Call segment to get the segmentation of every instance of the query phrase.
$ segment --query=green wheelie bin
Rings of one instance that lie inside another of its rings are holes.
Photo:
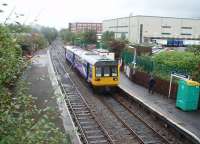
[[[184,111],[189,111],[196,110],[198,109],[199,99],[199,93],[200,87],[199,89],[200,83],[190,80],[179,80],[178,91],[177,93],[176,106],[177,107],[183,110]]]

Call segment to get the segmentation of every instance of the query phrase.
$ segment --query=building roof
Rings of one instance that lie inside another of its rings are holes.
[[[200,20],[200,18],[188,18],[174,17],[160,16],[155,16],[141,15],[134,15],[136,16],[131,16],[123,17],[115,18],[103,20],[104,21],[108,21],[113,20],[126,18],[135,17],[148,17],[161,18],[167,18],[176,19],[180,19],[193,20]]]
[[[68,24],[103,24],[100,22],[71,22]]]

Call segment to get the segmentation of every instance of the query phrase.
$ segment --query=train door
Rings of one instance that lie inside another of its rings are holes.
[[[87,74],[86,80],[89,81],[88,77],[89,78],[90,69],[90,65],[91,64],[87,63],[87,72],[86,70]]]

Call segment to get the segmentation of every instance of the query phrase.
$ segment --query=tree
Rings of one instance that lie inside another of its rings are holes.
[[[8,28],[0,25],[0,61],[0,86],[4,84],[9,84],[11,80],[12,80],[16,73],[18,73],[20,65],[20,61],[21,53],[22,55],[21,49],[12,38],[12,36]]]
[[[96,32],[92,31],[89,31],[82,33],[82,39],[85,43],[89,44],[93,44],[97,42],[97,39]]]
[[[44,36],[40,33],[30,33],[32,34],[28,33],[30,34],[19,34],[17,37],[17,41],[18,43],[21,47],[23,51],[23,54],[29,53],[29,54],[33,52],[34,51],[45,48],[47,47],[47,43],[48,43]]]
[[[22,58],[22,53],[20,48],[12,34],[7,27],[0,25],[0,144],[17,144],[22,143],[31,144],[46,143],[50,144],[63,143],[70,143],[69,136],[68,134],[67,136],[58,129],[53,122],[54,117],[51,116],[55,115],[51,109],[47,108],[43,110],[36,107],[36,103],[33,97],[28,94],[27,89],[27,83],[23,82],[16,82],[20,74],[24,67],[24,62]],[[37,40],[41,38],[37,37]]]
[[[46,27],[42,27],[40,31],[42,33],[49,43],[50,43],[54,40],[55,40],[58,34],[57,30],[54,28]]]
[[[122,52],[126,46],[127,43],[128,42],[120,39],[115,40],[109,41],[109,45],[108,43],[109,47],[109,49],[110,51],[115,53],[115,59],[119,59],[121,55]]]
[[[59,34],[66,44],[67,43],[72,43],[75,37],[75,34],[71,32],[67,29],[61,29],[59,33]]]
[[[102,36],[102,40],[101,38],[102,44],[103,49],[104,48],[108,48],[109,47],[109,43],[115,39],[114,32],[107,31],[103,33]]]
[[[11,33],[30,33],[32,28],[29,26],[18,24],[19,25],[15,24],[11,24],[7,25],[7,27]]]
[[[103,33],[102,36],[102,42],[103,42],[113,41],[115,39],[114,32],[107,31]]]

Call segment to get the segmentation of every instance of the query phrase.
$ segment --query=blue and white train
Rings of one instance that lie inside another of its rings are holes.
[[[97,87],[114,87],[118,85],[120,77],[120,74],[119,65],[117,61],[110,59],[104,56],[102,56],[94,52],[85,50],[77,47],[70,46],[66,46],[65,49],[65,55],[66,59],[73,67],[77,69],[80,73],[87,81],[87,82],[91,83],[92,86]]]

